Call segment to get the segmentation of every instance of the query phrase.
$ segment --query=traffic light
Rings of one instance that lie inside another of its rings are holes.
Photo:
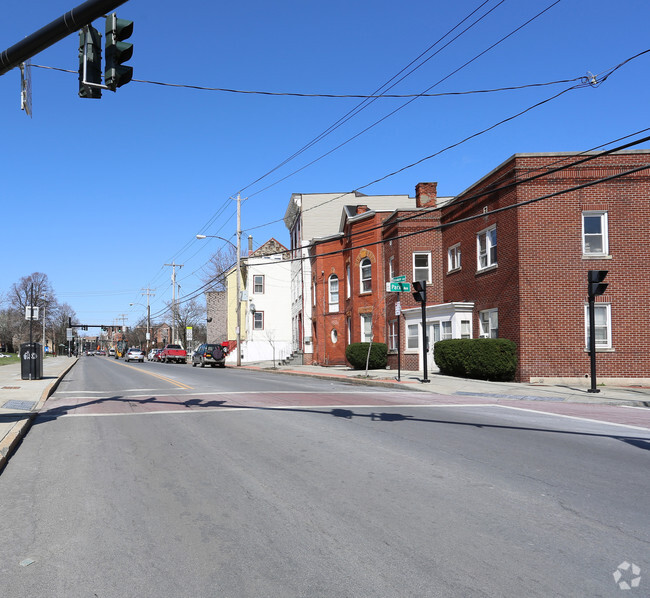
[[[604,294],[605,290],[607,289],[608,285],[607,283],[602,283],[609,271],[604,271],[590,270],[588,273],[588,292],[589,296],[593,297],[598,296]]]
[[[415,300],[420,303],[426,303],[426,281],[414,281],[412,284],[412,288],[414,292],[412,294]]]
[[[129,60],[133,54],[133,44],[122,41],[132,36],[133,30],[133,21],[117,18],[115,12],[106,17],[105,40],[105,54],[106,62],[104,74],[104,82],[108,89],[115,92],[117,88],[122,86],[131,81],[133,74],[133,68],[130,66],[124,66],[123,63]]]
[[[101,98],[101,88],[87,85],[89,83],[101,85],[102,65],[101,34],[93,27],[89,25],[83,28],[79,33],[80,40],[79,53],[79,96],[83,98],[91,98],[96,99]]]

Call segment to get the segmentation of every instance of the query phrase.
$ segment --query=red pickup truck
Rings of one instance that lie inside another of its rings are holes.
[[[185,350],[180,345],[176,344],[169,344],[164,347],[160,356],[160,361],[167,363],[172,362],[183,363],[187,363],[187,354]]]

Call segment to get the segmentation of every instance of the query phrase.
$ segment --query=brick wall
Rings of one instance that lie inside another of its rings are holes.
[[[443,224],[477,214],[480,218],[446,227],[443,232],[444,248],[460,242],[462,251],[462,270],[445,276],[444,301],[475,301],[475,330],[478,330],[478,311],[495,307],[499,309],[499,336],[514,340],[519,346],[518,379],[557,377],[583,377],[590,372],[589,353],[585,351],[585,326],[584,307],[587,301],[587,270],[608,270],[609,289],[598,301],[611,303],[613,350],[597,352],[598,377],[650,377],[650,360],[647,349],[650,339],[647,323],[650,288],[650,255],[646,248],[650,230],[650,176],[647,171],[571,192],[496,214],[489,213],[495,209],[534,199],[590,181],[612,175],[650,162],[650,152],[632,152],[601,157],[589,163],[501,191],[494,188],[559,165],[558,161],[577,158],[563,155],[523,155],[515,156],[443,210]],[[608,215],[609,256],[601,259],[586,259],[582,253],[582,211],[603,209]],[[480,273],[476,270],[476,233],[493,224],[497,225],[497,268]],[[462,200],[489,189],[491,193],[461,204]]]

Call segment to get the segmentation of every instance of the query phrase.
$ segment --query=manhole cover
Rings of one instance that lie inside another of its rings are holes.
[[[30,401],[11,400],[6,402],[3,406],[4,409],[8,409],[27,410],[27,411],[32,410],[36,402]]]

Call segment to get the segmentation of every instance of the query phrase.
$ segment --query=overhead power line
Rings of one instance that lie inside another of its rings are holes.
[[[389,240],[395,240],[410,237],[445,228],[461,223],[527,205],[600,184],[639,172],[650,169],[650,164],[643,164],[638,167],[619,173],[531,199],[483,213],[421,229],[393,237]],[[478,199],[488,194],[493,193],[526,183],[576,166],[584,163],[628,148],[650,140],[650,135],[640,139],[596,154],[590,155],[559,167],[550,169],[538,174],[498,187],[494,187],[463,199],[454,205],[458,205]],[[302,256],[295,258],[290,258],[284,261],[300,261],[314,257],[322,257],[339,254],[347,251],[384,243],[390,239],[381,240],[322,253],[312,256]],[[189,293],[181,302],[188,301],[197,297],[207,288],[223,277],[229,270],[225,270],[197,289]],[[407,220],[443,209],[436,207],[423,210],[417,214],[398,219],[398,221]],[[344,236],[341,238],[351,238],[381,227],[383,224]],[[285,251],[268,255],[277,255],[287,253]],[[569,156],[565,159],[569,159],[574,156]],[[165,313],[166,309],[159,313]]]
[[[326,94],[290,92],[279,92],[247,90],[241,90],[184,84],[177,84],[137,79],[133,78],[131,82],[150,84],[166,87],[185,88],[203,91],[213,91],[237,94],[288,97],[343,99],[390,99],[429,98],[484,94],[521,90],[570,83],[580,81],[588,83],[592,80],[588,74],[569,79],[562,79],[551,81],[483,89],[432,93],[392,94],[365,95],[359,94]],[[30,67],[75,74],[79,71],[44,65],[32,64]]]

